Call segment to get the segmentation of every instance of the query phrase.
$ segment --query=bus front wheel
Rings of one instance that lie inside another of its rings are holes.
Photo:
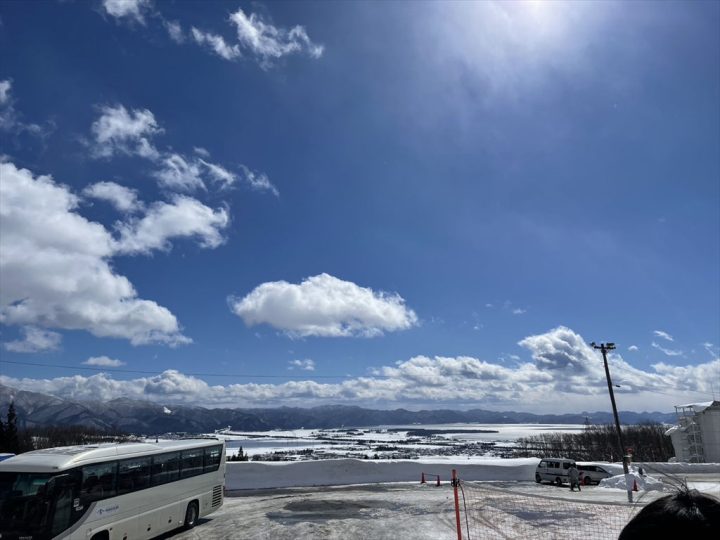
[[[196,525],[198,517],[198,505],[197,501],[193,501],[188,504],[185,517],[184,526],[187,529],[192,529]]]

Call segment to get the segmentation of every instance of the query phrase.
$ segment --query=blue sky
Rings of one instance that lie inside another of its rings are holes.
[[[0,46],[6,51],[0,70],[0,383],[67,397],[127,397],[218,406],[353,404],[375,407],[508,409],[555,412],[608,409],[609,403],[600,357],[587,346],[588,341],[613,341],[619,345],[611,360],[620,408],[671,410],[674,404],[709,400],[720,395],[720,3],[502,2],[467,3],[183,2],[140,0],[0,4]]]

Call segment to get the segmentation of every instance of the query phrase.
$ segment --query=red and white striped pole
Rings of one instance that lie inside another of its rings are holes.
[[[452,484],[454,488],[454,496],[455,508],[456,522],[457,536],[458,540],[462,540],[462,531],[461,526],[459,505],[458,488],[459,481],[457,477],[456,470],[452,468]]]

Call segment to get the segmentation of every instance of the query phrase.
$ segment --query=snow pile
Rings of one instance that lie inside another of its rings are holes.
[[[630,487],[633,487],[633,483],[636,483],[639,491],[664,491],[664,486],[663,482],[650,476],[641,476],[636,473],[628,473]],[[604,488],[609,488],[627,490],[626,479],[624,474],[622,474],[600,480],[599,487]]]
[[[359,484],[396,482],[420,482],[422,473],[439,475],[442,483],[448,482],[451,477],[451,469],[455,468],[460,478],[470,481],[531,481],[534,477],[535,470],[539,460],[534,458],[522,459],[494,459],[453,461],[449,460],[375,460],[335,459],[297,462],[227,462],[226,467],[226,489],[231,490]],[[427,477],[429,482],[435,481],[435,477]]]
[[[655,474],[672,475],[699,474],[720,474],[720,463],[700,463],[670,462],[666,463],[662,462],[650,462],[646,463],[634,463],[635,466],[643,465],[645,471]]]

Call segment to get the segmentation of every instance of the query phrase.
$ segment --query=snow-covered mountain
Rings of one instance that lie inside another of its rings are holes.
[[[255,431],[278,429],[355,427],[385,425],[464,423],[538,423],[583,424],[587,419],[594,424],[605,424],[613,422],[611,412],[602,412],[555,415],[520,412],[501,412],[476,409],[461,411],[447,409],[412,411],[403,409],[377,410],[345,405],[332,405],[309,408],[294,408],[288,407],[256,409],[208,408],[121,398],[109,401],[80,401],[64,399],[45,394],[20,390],[0,385],[0,413],[3,417],[10,401],[14,401],[20,427],[81,425],[101,429],[148,435],[172,432],[205,433],[231,426],[233,430]],[[656,412],[634,412],[624,411],[620,413],[622,423],[633,424],[648,422],[675,423],[675,414]]]

